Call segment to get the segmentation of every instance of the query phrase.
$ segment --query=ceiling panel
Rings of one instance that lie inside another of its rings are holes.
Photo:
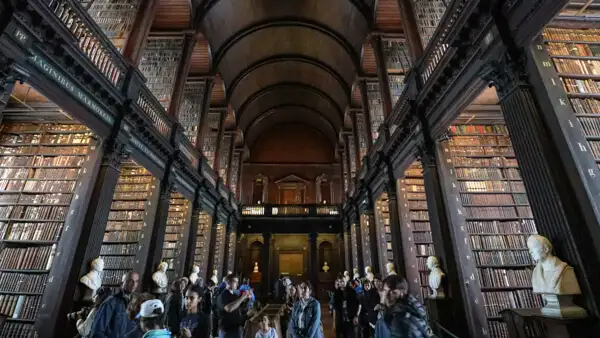
[[[190,74],[193,75],[202,74],[206,74],[210,72],[210,58],[208,41],[204,39],[199,39],[196,43],[191,57]]]
[[[214,80],[214,84],[211,95],[211,105],[224,105],[225,103],[225,90],[223,82],[220,76],[218,75],[217,75]]]
[[[379,0],[377,4],[376,15],[376,28],[385,32],[402,32],[403,30],[400,17],[400,12],[398,6],[398,0]]]
[[[360,87],[357,83],[353,88],[351,102],[352,106],[358,107],[362,107],[362,104],[360,91]]]
[[[363,50],[361,63],[364,74],[373,75],[377,73],[377,69],[376,64],[374,52],[372,48],[370,43],[367,41],[363,46]]]
[[[189,0],[159,0],[159,2],[152,28],[155,29],[167,29],[171,30],[176,29],[185,29],[190,27],[190,4]]]

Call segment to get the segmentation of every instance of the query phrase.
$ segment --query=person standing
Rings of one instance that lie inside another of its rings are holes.
[[[107,298],[98,309],[95,316],[90,333],[90,338],[123,338],[127,332],[129,322],[127,314],[127,307],[132,295],[137,289],[139,281],[139,275],[136,271],[131,271],[122,276],[122,284],[120,290],[115,294]]]
[[[243,334],[244,316],[242,315],[241,306],[245,300],[250,299],[250,293],[246,292],[243,292],[239,295],[236,294],[237,287],[239,282],[237,277],[233,275],[227,275],[225,282],[225,288],[219,295],[217,304],[219,315],[219,338],[241,338]]]
[[[77,329],[81,337],[88,337],[90,334],[91,328],[97,311],[99,307],[111,294],[111,289],[105,286],[98,289],[95,293],[93,297],[93,308],[89,312],[86,318],[79,318],[76,324]]]
[[[252,308],[254,304],[255,300],[255,296],[251,287],[250,286],[250,280],[247,276],[242,279],[242,284],[239,289],[240,292],[244,292],[244,291],[248,292],[252,295],[251,296],[248,303],[248,310]]]
[[[141,328],[140,320],[141,304],[148,300],[155,299],[155,296],[149,293],[144,293],[135,295],[129,303],[127,308],[128,316],[134,327],[130,328],[124,338],[142,338],[144,333]]]
[[[363,314],[361,317],[361,323],[363,334],[363,338],[374,337],[375,329],[375,325],[377,321],[378,317],[378,312],[376,308],[380,303],[380,295],[377,289],[374,287],[372,282],[366,281],[364,284],[364,292],[361,298],[361,303],[362,307],[361,312]]]
[[[193,285],[186,291],[185,300],[186,313],[181,320],[180,327],[181,337],[186,338],[206,338],[210,337],[210,318],[208,315],[201,311],[202,289],[197,285]]]
[[[339,288],[334,295],[334,326],[335,324],[336,337],[358,337],[359,323],[360,313],[362,308],[359,300],[359,296],[351,284],[344,285],[343,280],[338,283]]]
[[[176,280],[171,283],[170,292],[165,302],[166,320],[166,325],[173,335],[180,335],[179,326],[181,319],[183,311],[185,308],[185,304],[183,292],[181,288],[183,284],[181,280]]]
[[[435,337],[426,319],[426,312],[424,308],[414,296],[408,293],[408,285],[405,279],[397,275],[390,275],[383,280],[383,285],[382,300],[384,307],[382,315],[377,322],[375,328],[375,337],[379,338],[398,337],[422,338]]]
[[[164,326],[165,312],[163,303],[157,299],[153,299],[142,303],[140,314],[140,323],[142,330],[144,333],[143,338],[171,338],[171,333]]]
[[[273,296],[274,294],[274,299],[275,303],[281,303],[284,301],[285,295],[284,276],[280,275],[279,279],[275,282]]]
[[[292,338],[323,338],[323,332],[321,326],[321,314],[320,303],[311,296],[312,288],[309,283],[303,282],[298,286],[299,294],[299,299],[293,306],[289,328]]]
[[[255,338],[278,338],[277,332],[276,332],[275,328],[271,327],[270,328],[268,315],[264,314],[260,323],[259,329],[255,336]]]

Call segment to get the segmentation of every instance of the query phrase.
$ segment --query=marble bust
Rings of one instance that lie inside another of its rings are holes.
[[[542,294],[546,305],[542,309],[542,313],[550,316],[563,317],[584,317],[587,315],[584,309],[572,303],[572,296],[582,294],[574,272],[573,268],[552,254],[552,245],[546,237],[538,235],[533,235],[528,238],[527,243],[530,255],[536,264],[532,276],[532,285],[534,293]]]
[[[219,283],[217,273],[218,273],[216,269],[215,270],[214,268],[213,273],[211,277],[211,280],[216,284],[214,285],[219,285]]]
[[[102,283],[102,272],[104,268],[104,262],[102,258],[97,258],[92,261],[90,265],[91,269],[88,273],[80,278],[80,282],[84,285],[91,290],[91,294],[94,294],[96,290],[100,288]]]
[[[343,276],[344,276],[344,280],[347,284],[350,280],[350,275],[349,271],[345,270]]]
[[[198,275],[199,271],[200,273],[200,269],[198,266],[194,265],[192,269],[192,271],[189,277],[189,279],[191,284],[195,284],[199,276]]]
[[[388,276],[391,275],[395,275],[397,274],[395,268],[394,264],[390,262],[388,262],[385,267],[386,267],[386,271]]]
[[[442,281],[445,276],[445,274],[439,266],[439,262],[436,256],[429,256],[426,262],[427,268],[431,271],[428,278],[431,294],[427,297],[430,299],[445,299],[445,294],[443,289],[441,286]]]
[[[253,273],[259,273],[259,271],[258,262],[255,262],[254,264]]]
[[[323,271],[325,272],[329,272],[330,268],[328,265],[328,264],[325,260],[324,265],[322,268]]]
[[[360,279],[359,270],[358,268],[354,268],[353,271],[353,279]]]
[[[157,271],[153,273],[152,278],[154,283],[154,287],[153,292],[157,294],[162,294],[167,293],[168,282],[168,278],[166,272],[168,268],[168,264],[165,262],[161,262],[158,266]]]
[[[372,282],[373,281],[375,276],[374,275],[370,266],[366,266],[365,269],[365,275],[366,279]]]

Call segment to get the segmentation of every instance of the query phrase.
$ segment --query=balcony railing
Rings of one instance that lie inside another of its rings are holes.
[[[248,217],[259,217],[263,216],[276,217],[315,217],[338,216],[340,215],[340,207],[337,205],[309,204],[297,205],[272,205],[267,204],[263,205],[244,205],[242,208],[242,215]]]

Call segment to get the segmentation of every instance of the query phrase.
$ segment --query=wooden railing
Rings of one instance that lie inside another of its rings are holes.
[[[336,216],[340,216],[340,206],[336,205],[311,204],[295,205],[282,205],[266,204],[264,205],[244,205],[242,208],[242,215],[252,217],[260,216],[279,217],[313,217]]]
[[[76,41],[79,48],[103,75],[107,79],[116,87],[120,89],[122,85],[127,69],[125,61],[119,52],[100,29],[87,12],[77,1],[71,0],[45,0],[50,9],[71,33]]]
[[[154,125],[157,130],[164,136],[168,136],[172,126],[163,107],[146,86],[145,85],[140,89],[136,103],[146,114],[150,118]]]

